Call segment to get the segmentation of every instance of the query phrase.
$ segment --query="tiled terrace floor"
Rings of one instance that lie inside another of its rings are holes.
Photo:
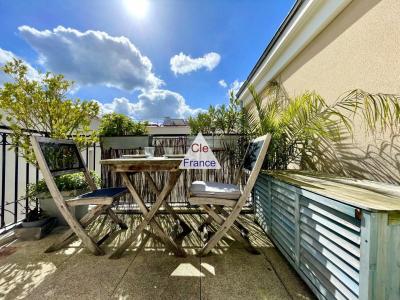
[[[237,243],[227,237],[211,255],[201,258],[193,255],[196,250],[203,245],[195,230],[201,221],[201,215],[181,214],[194,230],[183,242],[184,247],[189,254],[187,258],[177,258],[167,252],[163,246],[150,237],[145,237],[134,245],[118,260],[111,260],[106,257],[125,237],[125,232],[116,235],[102,245],[107,254],[100,257],[94,256],[80,246],[79,241],[56,253],[44,254],[44,250],[57,236],[61,231],[60,227],[49,236],[39,241],[16,241],[0,249],[0,299],[21,299],[26,297],[32,299],[205,299],[314,299],[313,295],[259,228],[252,220],[252,215],[240,216],[250,231],[251,242],[261,251],[262,255],[251,255]],[[107,218],[103,218],[90,229],[93,236],[102,235],[110,225]],[[164,228],[171,228],[169,216],[162,215],[158,217]],[[140,221],[140,217],[124,216],[131,228]]]

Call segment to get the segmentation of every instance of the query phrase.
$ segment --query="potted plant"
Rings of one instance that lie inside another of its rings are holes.
[[[30,199],[34,200],[38,199],[40,211],[44,211],[48,217],[56,217],[59,225],[68,225],[59,211],[43,179],[36,184],[31,184],[28,189],[28,195]],[[73,174],[68,174],[55,177],[56,184],[63,196],[66,200],[73,198],[89,191],[89,189],[83,173],[77,173]],[[72,207],[69,208],[72,214],[78,219],[82,218],[88,211],[88,205],[84,205],[80,206]],[[96,185],[100,186],[100,179],[93,171],[90,175],[94,178]]]
[[[40,208],[35,206],[35,208],[29,210],[27,214],[25,219],[21,222],[22,227],[27,228],[37,227],[41,227],[45,225],[50,219],[50,218],[46,213],[45,211]]]
[[[99,134],[101,138],[102,149],[129,149],[142,148],[148,146],[149,142],[149,138],[147,134],[147,122],[136,122],[132,119],[125,115],[116,113],[109,113],[102,117],[99,129]]]
[[[14,232],[16,237],[21,240],[38,240],[50,233],[57,223],[57,219],[53,217],[48,216],[46,212],[42,209],[38,207],[35,202],[35,207],[28,212],[25,219],[15,228]]]

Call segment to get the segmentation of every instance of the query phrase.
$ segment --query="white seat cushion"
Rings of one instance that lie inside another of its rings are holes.
[[[192,183],[190,189],[190,193],[192,197],[209,197],[213,198],[236,199],[240,199],[241,193],[239,186],[230,184],[211,182],[200,181],[196,181]]]

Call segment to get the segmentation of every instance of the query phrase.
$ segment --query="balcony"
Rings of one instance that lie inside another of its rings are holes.
[[[9,132],[3,131],[1,166],[6,176],[1,177],[0,280],[0,298],[11,299],[33,298],[128,299],[180,299],[309,299],[320,298],[381,299],[386,290],[397,294],[398,289],[389,289],[390,284],[396,286],[396,282],[386,281],[387,287],[377,290],[378,282],[367,275],[377,263],[382,275],[391,274],[396,277],[400,270],[385,253],[397,250],[399,225],[400,191],[398,186],[362,180],[289,172],[261,172],[240,217],[240,221],[249,231],[250,243],[260,251],[259,255],[250,254],[230,236],[222,239],[208,256],[200,257],[195,254],[205,245],[197,229],[207,216],[195,206],[188,204],[188,187],[193,180],[210,180],[218,182],[232,182],[237,164],[237,153],[233,146],[221,146],[228,141],[239,147],[238,136],[206,137],[223,170],[187,170],[182,174],[167,201],[193,231],[183,239],[182,246],[188,256],[184,258],[175,257],[150,230],[139,236],[137,242],[128,247],[120,259],[109,259],[109,255],[115,251],[139,225],[142,219],[132,198],[126,195],[113,209],[129,227],[127,231],[119,231],[104,214],[91,226],[89,234],[97,241],[113,228],[113,233],[100,247],[105,250],[105,256],[94,256],[77,241],[57,252],[43,253],[66,228],[58,227],[49,235],[39,241],[23,241],[12,239],[13,227],[19,224],[28,208],[38,205],[38,201],[27,201],[25,186],[30,182],[37,183],[41,178],[40,171],[10,150]],[[136,153],[149,145],[154,146],[158,157],[162,147],[173,147],[185,152],[192,136],[155,136],[123,137],[124,148],[91,145],[81,150],[87,167],[101,176],[102,187],[122,186],[121,178],[111,171],[108,166],[99,164],[100,158],[119,158],[123,155]],[[130,178],[147,207],[154,205],[155,196],[143,174],[135,174]],[[174,224],[172,216],[163,210],[156,217],[164,231],[170,234]],[[156,186],[162,187],[167,176],[158,170],[152,175]],[[373,292],[378,296],[364,296]],[[378,243],[386,247],[375,247]]]
[[[117,234],[107,240],[107,244],[101,245],[106,252],[105,256],[94,256],[86,250],[77,242],[62,250],[48,254],[42,253],[56,238],[63,228],[59,228],[50,235],[38,241],[14,241],[0,248],[0,299],[21,299],[27,297],[31,299],[52,299],[56,298],[97,299],[238,299],[311,299],[315,297],[268,238],[258,225],[254,223],[252,214],[241,215],[240,219],[250,231],[251,243],[262,253],[258,255],[251,255],[237,243],[229,238],[222,240],[210,256],[198,257],[193,254],[203,246],[196,230],[205,215],[184,213],[180,215],[194,230],[183,241],[184,250],[190,254],[185,258],[179,258],[169,253],[161,243],[149,236],[141,236],[137,243],[131,246],[119,260],[110,260],[106,256],[126,238],[125,233]],[[110,224],[109,219],[102,217],[90,230],[90,235],[100,237],[109,230]],[[129,225],[128,233],[140,220],[139,215],[131,216],[125,215],[124,219]],[[167,215],[159,215],[158,219],[164,228],[171,228],[172,219]]]

